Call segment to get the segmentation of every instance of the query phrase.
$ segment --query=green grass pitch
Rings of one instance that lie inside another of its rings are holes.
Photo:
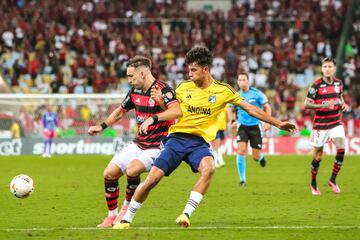
[[[94,228],[103,218],[107,212],[104,198],[102,177],[103,169],[111,158],[110,156],[55,156],[50,159],[36,156],[0,157],[0,239],[214,239],[337,239],[360,239],[360,156],[347,156],[337,181],[343,192],[336,196],[326,184],[332,170],[333,156],[325,156],[320,167],[318,182],[322,196],[312,196],[309,187],[311,156],[268,156],[268,166],[262,168],[247,156],[247,176],[248,184],[244,189],[239,186],[234,156],[226,158],[226,166],[216,170],[212,183],[203,201],[192,216],[190,229],[181,229],[175,223],[175,219],[182,211],[188,198],[190,191],[198,176],[192,173],[189,167],[184,163],[169,177],[165,178],[153,191],[135,218],[131,230],[102,230]],[[35,191],[29,199],[17,199],[9,192],[9,183],[14,176],[21,173],[27,174],[35,180]],[[121,202],[124,195],[125,180],[120,179]]]

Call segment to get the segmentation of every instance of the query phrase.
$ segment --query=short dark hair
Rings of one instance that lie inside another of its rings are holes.
[[[196,63],[201,66],[207,66],[211,67],[213,61],[213,57],[209,49],[205,47],[195,47],[188,51],[185,57],[185,63],[189,65],[189,64]]]
[[[152,64],[150,59],[146,57],[142,56],[134,56],[134,57],[130,59],[127,63],[126,67],[132,67],[136,68],[140,66],[144,66],[149,68],[150,70],[152,65]]]
[[[332,62],[336,67],[336,60],[334,58],[330,57],[324,57],[326,58],[322,59],[321,63],[324,64],[326,62]]]
[[[241,75],[245,75],[249,81],[249,77],[247,72],[245,71],[239,71],[238,76]]]

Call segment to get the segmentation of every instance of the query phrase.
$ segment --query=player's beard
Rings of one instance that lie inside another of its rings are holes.
[[[143,86],[140,84],[136,84],[132,83],[134,84],[129,84],[130,86],[134,88],[139,90],[143,90]]]
[[[331,77],[333,76],[326,76],[328,77],[324,76],[324,80],[329,83],[331,83],[333,78]]]

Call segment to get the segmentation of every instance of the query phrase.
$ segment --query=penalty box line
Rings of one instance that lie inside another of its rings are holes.
[[[341,226],[311,226],[306,226],[218,226],[220,227],[214,226],[201,226],[195,227],[197,226],[187,228],[187,230],[250,230],[254,229],[261,230],[269,230],[273,229],[284,230],[288,229],[292,230],[313,229],[360,229],[360,226],[345,225]],[[109,230],[113,229],[105,229],[93,227],[66,227],[68,228],[54,227],[47,228],[45,227],[41,227],[39,228],[10,228],[0,229],[0,232],[6,232],[41,231],[46,231],[67,230],[80,231]],[[185,230],[180,227],[142,227],[133,227],[125,230]],[[112,230],[115,231],[117,230]]]

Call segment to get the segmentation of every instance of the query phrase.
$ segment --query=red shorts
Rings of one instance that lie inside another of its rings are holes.
[[[55,130],[44,129],[43,133],[43,137],[46,139],[51,139],[55,138]]]

